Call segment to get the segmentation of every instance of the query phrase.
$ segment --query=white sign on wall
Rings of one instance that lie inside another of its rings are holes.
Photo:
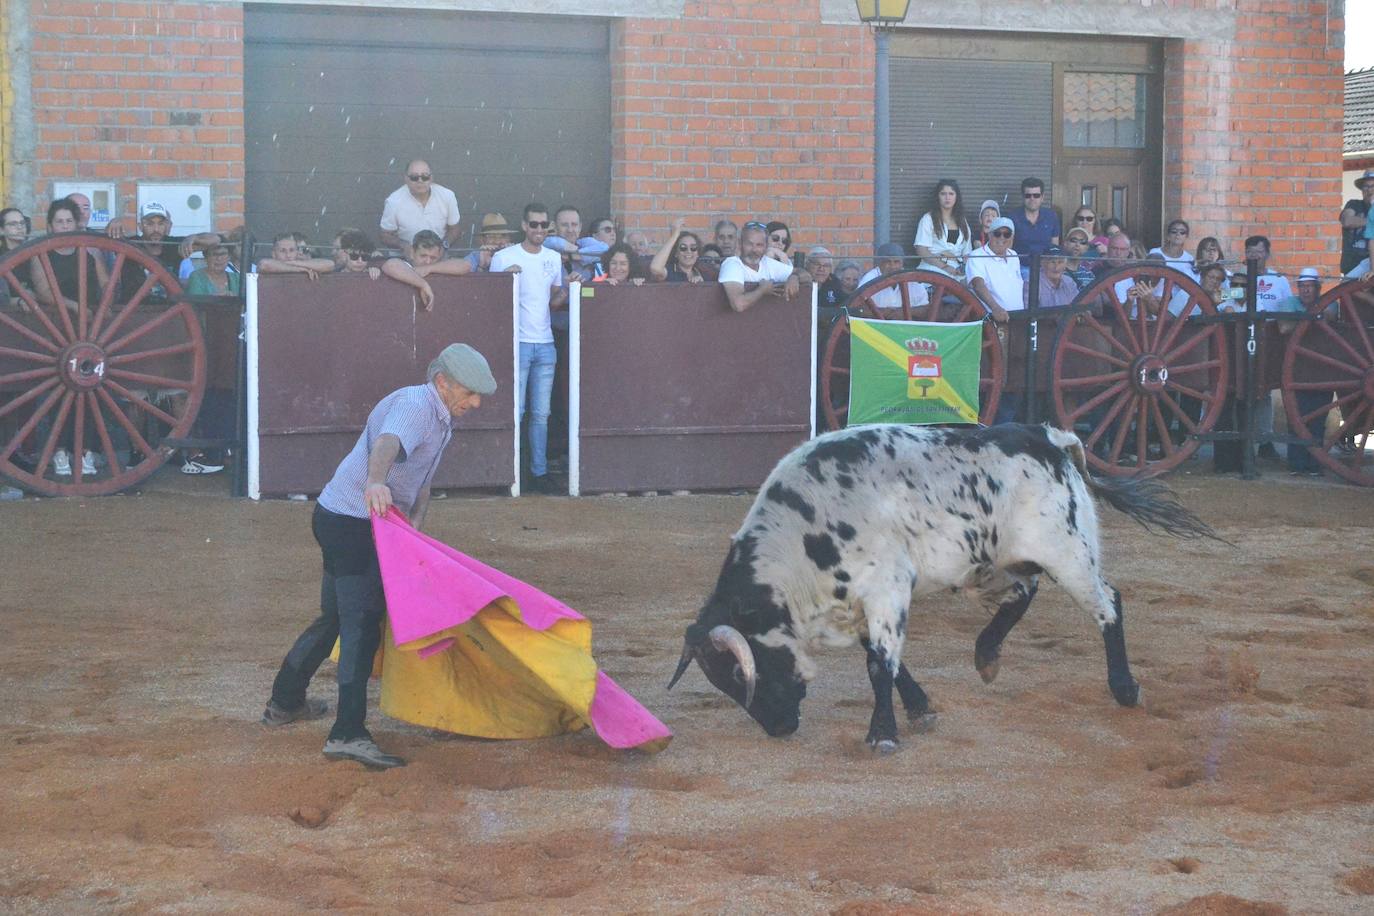
[[[91,213],[88,229],[104,230],[110,221],[116,217],[115,206],[117,200],[114,183],[74,181],[58,181],[53,184],[53,200],[64,198],[74,193],[84,194],[91,201]]]
[[[172,235],[183,236],[213,231],[213,220],[211,186],[207,184],[181,184],[139,183],[137,195],[139,213],[146,203],[155,202],[163,206],[169,213],[172,223]]]

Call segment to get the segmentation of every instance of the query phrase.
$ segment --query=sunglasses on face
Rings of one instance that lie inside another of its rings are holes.
[[[1010,230],[1000,229],[991,233],[992,238],[1011,238],[1013,234]]]
[[[421,173],[417,174],[407,174],[410,181],[423,182],[431,180],[432,176],[430,173]]]
[[[694,253],[698,251],[698,247],[690,245],[678,245],[676,251],[690,253]]]
[[[770,240],[775,242],[782,243],[788,241],[788,238],[785,234],[776,233],[769,236]]]
[[[366,261],[370,253],[361,251],[349,251],[347,255],[350,261]]]
[[[1168,234],[1172,235],[1176,235],[1187,236],[1189,230],[1175,227],[1168,230]]]
[[[1095,215],[1081,215],[1076,217],[1077,222],[1095,222]]]
[[[550,221],[546,220],[540,221],[526,221],[526,227],[533,229],[547,229],[550,225]]]
[[[1023,192],[1023,198],[1032,199],[1037,199],[1043,197],[1043,192]]]

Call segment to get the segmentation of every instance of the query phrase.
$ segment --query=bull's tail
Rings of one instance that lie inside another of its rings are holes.
[[[1050,429],[1051,440],[1068,454],[1093,495],[1130,517],[1150,531],[1188,539],[1205,537],[1228,543],[1200,518],[1182,505],[1172,491],[1156,480],[1132,478],[1096,478],[1089,472],[1083,447],[1076,435],[1061,430]]]

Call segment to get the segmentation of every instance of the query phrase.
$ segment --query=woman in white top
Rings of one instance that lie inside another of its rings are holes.
[[[1162,245],[1151,249],[1148,254],[1161,254],[1168,266],[1192,276],[1194,272],[1194,255],[1186,247],[1190,230],[1188,223],[1181,219],[1175,219],[1168,224],[1165,239]]]
[[[971,246],[971,233],[963,211],[961,194],[957,180],[942,178],[937,181],[930,208],[920,219],[914,242],[915,252],[921,259],[920,269],[933,270],[952,277],[962,276],[964,267],[963,259],[969,254]]]

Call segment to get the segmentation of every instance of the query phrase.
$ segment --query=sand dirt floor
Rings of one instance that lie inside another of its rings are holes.
[[[771,740],[694,669],[666,693],[686,625],[708,592],[749,497],[451,498],[432,506],[430,533],[561,598],[591,618],[599,663],[677,732],[659,756],[609,751],[588,733],[538,741],[494,742],[435,734],[373,714],[369,723],[382,746],[410,758],[409,768],[377,773],[321,757],[327,721],[268,731],[257,721],[279,658],[317,609],[319,555],[309,535],[310,503],[233,501],[220,480],[186,480],[164,471],[140,494],[90,500],[28,500],[0,505],[0,601],[5,645],[0,672],[0,910],[7,912],[249,913],[342,912],[933,914],[941,913],[1250,914],[1374,912],[1374,492],[1328,481],[1291,480],[1279,470],[1255,482],[1193,474],[1170,478],[1183,499],[1237,546],[1159,539],[1104,508],[1106,569],[1124,594],[1128,645],[1144,697],[1141,709],[1117,708],[1106,689],[1102,645],[1094,624],[1049,583],[1005,645],[999,680],[985,687],[971,662],[984,611],[960,595],[916,605],[905,658],[941,713],[932,733],[904,735],[899,753],[875,758],[863,743],[872,699],[859,649],[823,650],[797,735]],[[328,662],[311,694],[332,700]]]

